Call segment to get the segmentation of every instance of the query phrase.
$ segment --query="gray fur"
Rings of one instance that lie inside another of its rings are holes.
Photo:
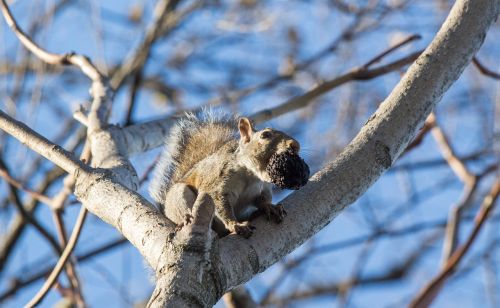
[[[175,126],[166,141],[166,147],[156,169],[155,175],[150,187],[150,192],[156,201],[158,208],[169,219],[180,226],[189,223],[192,207],[200,190],[207,193],[215,204],[215,214],[212,226],[220,237],[228,233],[237,233],[247,238],[251,236],[254,229],[244,214],[253,207],[263,211],[277,223],[281,222],[285,214],[283,208],[272,206],[271,180],[267,170],[270,159],[273,155],[289,151],[298,152],[300,147],[297,141],[282,132],[268,128],[261,131],[255,131],[249,119],[244,117],[238,119],[208,109],[196,116],[188,112]]]
[[[190,170],[194,163],[186,165],[183,160],[186,149],[192,136],[196,135],[202,129],[210,125],[218,125],[229,128],[234,133],[228,134],[225,131],[225,136],[218,140],[210,139],[204,139],[206,143],[198,145],[202,154],[199,158],[203,159],[213,153],[216,148],[220,147],[228,141],[235,138],[235,133],[237,130],[237,117],[228,115],[220,111],[216,111],[212,109],[205,109],[198,114],[189,112],[185,113],[171,129],[170,133],[166,140],[164,148],[158,163],[155,168],[154,175],[149,187],[150,194],[156,202],[157,206],[162,207],[166,199],[166,195],[169,189],[176,180],[176,170],[180,169],[182,163],[182,170]],[[207,149],[212,149],[211,151],[203,151]]]

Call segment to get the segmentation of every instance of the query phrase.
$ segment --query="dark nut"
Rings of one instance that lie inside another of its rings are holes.
[[[301,157],[291,151],[287,151],[279,154],[274,154],[271,158],[266,169],[271,178],[272,183],[283,189],[290,189],[297,190],[307,183],[310,173],[309,167]]]

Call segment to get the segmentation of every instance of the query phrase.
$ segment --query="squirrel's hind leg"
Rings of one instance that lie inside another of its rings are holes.
[[[186,184],[182,183],[175,183],[169,190],[166,196],[164,206],[161,210],[163,214],[180,228],[188,223],[192,217],[192,208],[198,195]],[[223,223],[218,217],[214,216],[212,224],[212,228],[217,234],[219,238],[227,235],[230,233]]]
[[[183,183],[176,183],[170,188],[166,196],[165,201],[161,210],[166,217],[179,226],[184,225],[191,216],[192,218],[192,208],[197,196],[189,186]]]

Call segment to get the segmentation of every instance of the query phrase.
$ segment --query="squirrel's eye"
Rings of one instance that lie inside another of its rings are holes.
[[[263,139],[269,139],[271,136],[271,132],[269,131],[265,131],[261,133],[260,138]]]

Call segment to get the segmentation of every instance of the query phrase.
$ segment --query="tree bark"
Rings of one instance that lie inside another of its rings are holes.
[[[489,28],[498,16],[500,5],[499,0],[462,0],[455,3],[448,17],[432,42],[412,66],[387,98],[370,118],[356,137],[337,158],[312,177],[304,188],[292,194],[281,202],[289,213],[282,225],[268,224],[263,218],[255,222],[257,230],[249,240],[244,241],[235,236],[224,237],[220,242],[220,251],[226,288],[230,289],[251,279],[254,275],[263,271],[303,243],[329,223],[343,210],[365,192],[398,157],[421,126],[431,111],[451,85],[460,75],[481,45]]]

